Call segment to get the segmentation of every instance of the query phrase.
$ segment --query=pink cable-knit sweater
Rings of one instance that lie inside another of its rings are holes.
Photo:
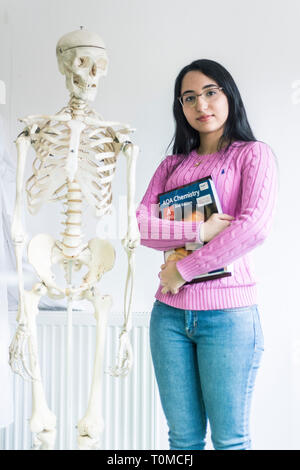
[[[162,251],[182,246],[187,242],[199,242],[199,222],[184,222],[163,220],[159,219],[158,204],[158,194],[207,176],[211,175],[215,184],[224,213],[231,215],[235,218],[230,225],[209,242],[185,258],[176,263],[177,269],[187,282],[196,276],[233,263],[233,276],[202,282],[183,285],[177,294],[161,294],[161,284],[155,295],[158,300],[172,306],[183,309],[204,310],[249,306],[257,303],[256,288],[250,251],[263,242],[269,232],[275,205],[278,184],[276,159],[269,146],[261,141],[249,142],[235,141],[226,152],[221,151],[213,154],[199,155],[195,149],[188,155],[170,155],[159,165],[137,210],[137,218],[141,235],[141,245]]]

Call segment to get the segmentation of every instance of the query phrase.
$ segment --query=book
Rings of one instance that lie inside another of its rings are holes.
[[[222,207],[212,177],[208,176],[166,192],[159,194],[159,217],[167,220],[204,222],[214,213],[222,213]],[[194,251],[201,248],[206,242],[204,244],[194,243],[187,243],[182,247],[169,250],[164,252],[164,260],[179,260],[190,255]],[[233,267],[230,265],[198,276],[186,284],[205,281],[223,277],[231,276]]]

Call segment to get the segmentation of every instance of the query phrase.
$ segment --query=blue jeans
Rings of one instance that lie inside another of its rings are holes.
[[[204,449],[207,424],[209,420],[213,445],[216,450],[248,450],[252,447],[249,431],[249,415],[252,392],[263,349],[263,338],[257,306],[204,311],[196,310],[186,310],[175,308],[156,300],[153,307],[150,323],[150,340],[151,352],[162,405],[169,429],[169,439],[170,449]]]

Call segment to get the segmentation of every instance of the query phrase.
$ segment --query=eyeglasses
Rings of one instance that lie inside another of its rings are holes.
[[[203,93],[197,94],[190,92],[184,93],[182,96],[178,97],[178,99],[183,107],[192,107],[196,106],[197,101],[197,97],[203,97],[204,100],[208,103],[210,103],[214,101],[219,97],[221,93],[222,87],[209,87],[211,88],[207,88]]]

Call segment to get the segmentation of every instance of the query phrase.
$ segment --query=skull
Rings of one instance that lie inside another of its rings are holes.
[[[98,82],[100,77],[106,75],[108,61],[104,44],[102,40],[97,34],[89,32],[85,30],[79,30],[67,34],[61,38],[57,44],[56,51],[58,62],[60,72],[66,76],[66,86],[72,96],[88,101],[94,101],[98,90]]]

